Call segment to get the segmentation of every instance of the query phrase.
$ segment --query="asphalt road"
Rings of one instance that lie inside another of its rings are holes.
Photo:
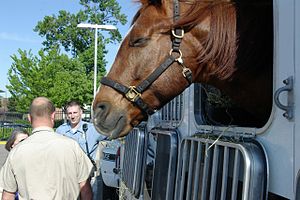
[[[0,167],[2,167],[7,157],[8,153],[8,151],[6,150],[4,146],[6,145],[2,143],[4,142],[1,142],[0,145]]]

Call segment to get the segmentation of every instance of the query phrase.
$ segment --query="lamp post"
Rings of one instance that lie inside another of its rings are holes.
[[[98,29],[107,30],[116,30],[117,28],[115,26],[111,25],[101,25],[95,24],[81,23],[77,25],[77,27],[82,28],[91,28],[95,29],[95,45],[94,62],[94,85],[93,96],[95,99],[97,87],[97,55],[98,33]]]

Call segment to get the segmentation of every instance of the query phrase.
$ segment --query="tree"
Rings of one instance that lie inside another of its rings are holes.
[[[33,98],[40,96],[45,96],[51,99],[57,107],[61,107],[70,99],[75,98],[86,105],[92,103],[93,93],[92,85],[93,77],[94,55],[94,30],[77,28],[77,24],[84,22],[98,24],[110,24],[117,25],[118,23],[125,24],[127,20],[125,15],[120,13],[120,7],[116,0],[79,0],[84,9],[75,14],[72,14],[63,10],[59,12],[58,16],[53,15],[44,17],[43,21],[40,21],[34,29],[40,36],[44,37],[43,48],[39,51],[38,55],[34,55],[29,51],[18,50],[19,55],[12,55],[13,63],[8,73],[10,85],[7,87],[12,96],[17,111],[27,111],[29,105]],[[110,32],[106,32],[105,36],[100,32],[98,40],[98,80],[106,73],[105,68],[106,63],[104,56],[107,52],[105,45],[111,42],[114,43],[121,41],[121,35],[117,30]]]
[[[46,54],[42,49],[39,53],[39,57],[34,55],[30,52],[19,50],[20,58],[13,54],[12,58],[14,62],[8,73],[8,78],[11,84],[11,85],[7,87],[11,94],[13,99],[17,99],[16,111],[27,111],[32,99],[39,96],[49,97],[53,101],[57,107],[62,107],[66,101],[68,101],[73,97],[75,97],[82,102],[90,102],[92,98],[92,95],[90,91],[92,91],[92,78],[86,74],[83,64],[76,59],[69,58],[66,54],[58,54],[58,50],[53,49]]]
[[[10,97],[8,100],[7,109],[9,112],[13,112],[17,111],[16,108],[17,103],[17,99],[13,98],[14,97]]]
[[[48,50],[53,48],[62,47],[65,51],[71,53],[72,57],[76,57],[87,50],[89,47],[94,50],[94,30],[90,29],[83,29],[77,28],[77,24],[84,22],[95,24],[111,24],[115,25],[119,22],[124,25],[127,21],[125,14],[120,14],[121,8],[116,0],[80,0],[80,4],[84,7],[84,10],[80,10],[77,14],[72,14],[66,11],[60,11],[58,16],[53,15],[44,17],[44,20],[39,22],[38,23],[34,30],[41,36],[46,38],[43,42],[44,50]],[[100,31],[98,37],[98,70],[104,67],[106,63],[104,62],[103,55],[107,53],[105,46],[106,44],[111,42],[113,43],[121,41],[121,34],[117,31],[111,31],[106,33],[111,37],[105,39],[104,35]],[[89,56],[89,62],[87,62],[87,72],[93,71],[93,56]]]

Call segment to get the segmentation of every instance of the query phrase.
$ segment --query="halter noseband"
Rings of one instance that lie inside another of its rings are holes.
[[[132,103],[140,108],[144,115],[151,115],[156,112],[146,104],[141,97],[142,92],[144,92],[165,70],[175,62],[178,62],[182,68],[182,73],[189,83],[189,86],[192,82],[192,71],[183,64],[182,55],[180,49],[180,44],[184,35],[184,30],[181,28],[176,28],[172,30],[173,39],[172,40],[172,48],[166,60],[157,68],[144,80],[140,84],[136,86],[126,86],[116,82],[106,77],[101,78],[101,83],[104,85],[109,86],[117,91],[122,94],[123,94],[126,99],[132,102]],[[174,6],[173,13],[173,18],[175,23],[179,18],[180,11],[179,8],[179,0],[174,0],[173,5]],[[180,55],[176,58],[172,56],[173,52]]]

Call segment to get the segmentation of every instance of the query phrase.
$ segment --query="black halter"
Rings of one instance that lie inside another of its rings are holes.
[[[150,115],[156,112],[146,104],[141,97],[142,92],[144,92],[165,70],[175,62],[178,62],[182,68],[182,73],[189,83],[189,86],[192,82],[192,71],[188,68],[184,66],[182,58],[182,54],[180,50],[180,44],[182,39],[184,35],[184,30],[181,28],[176,28],[172,30],[172,48],[167,58],[158,68],[143,81],[139,85],[135,86],[126,86],[116,82],[106,77],[102,77],[101,83],[110,87],[123,94],[127,100],[131,101],[134,105],[138,106],[144,114]],[[175,23],[179,19],[180,15],[179,2],[178,0],[174,0],[173,4],[174,8],[173,13],[174,14],[173,18]],[[173,53],[179,54],[178,58],[173,57]]]

